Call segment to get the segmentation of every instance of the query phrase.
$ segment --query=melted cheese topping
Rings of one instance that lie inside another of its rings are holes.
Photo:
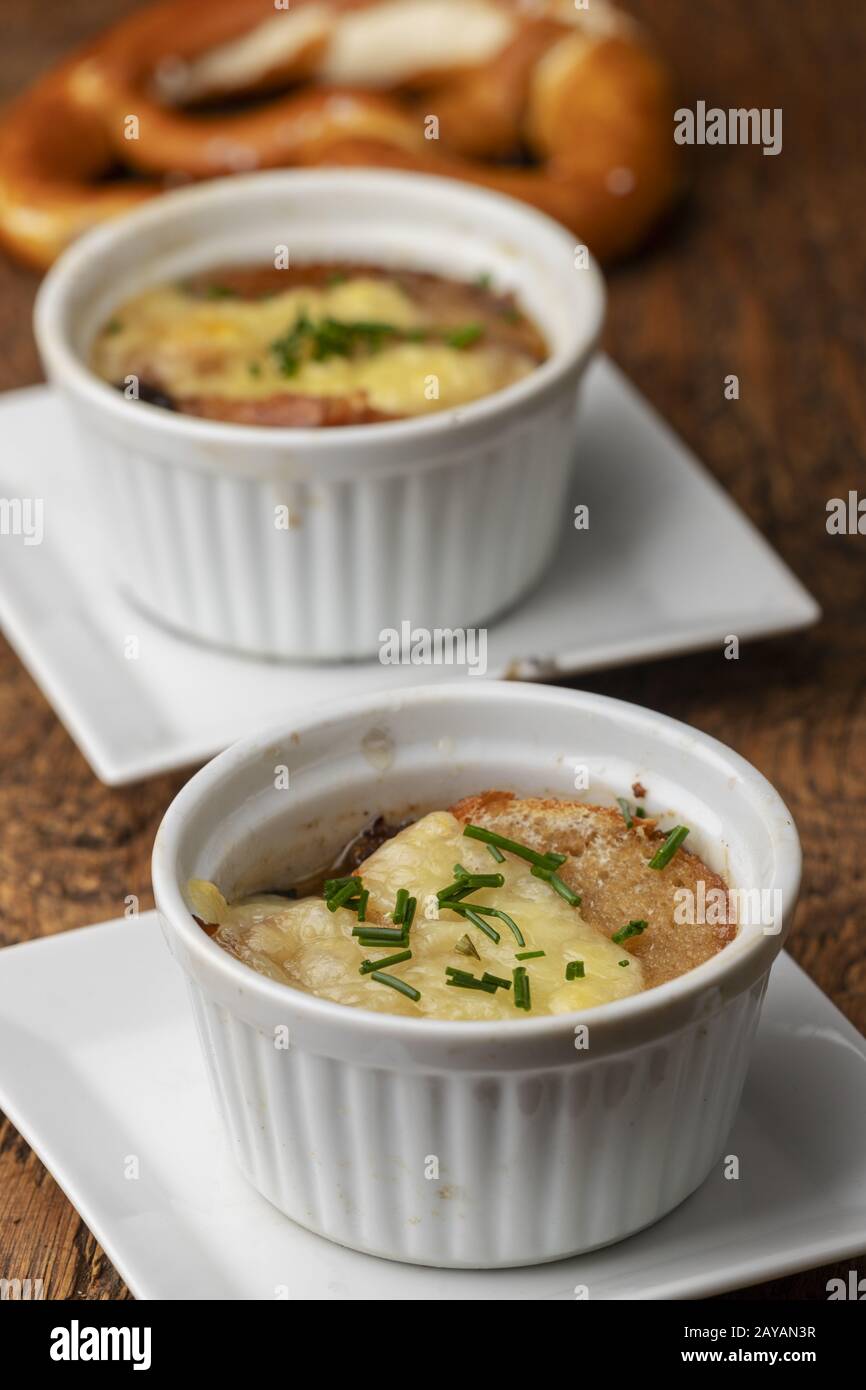
[[[121,385],[129,373],[157,383],[177,399],[211,396],[237,400],[267,399],[281,393],[341,397],[364,391],[371,407],[388,415],[418,415],[464,404],[501,389],[531,372],[537,364],[524,352],[483,341],[469,351],[438,341],[385,343],[378,352],[350,357],[332,356],[323,361],[303,360],[294,375],[285,375],[271,346],[305,314],[315,323],[328,316],[343,322],[386,323],[400,329],[429,328],[429,320],[398,285],[385,278],[360,276],[323,288],[299,287],[258,300],[228,297],[213,300],[192,298],[182,287],[165,286],[148,290],[123,304],[95,342],[90,365],[102,379]]]
[[[408,888],[418,904],[410,935],[411,959],[388,970],[421,993],[417,1002],[359,972],[362,960],[385,958],[403,947],[361,947],[351,933],[358,923],[354,912],[341,908],[332,914],[320,897],[293,902],[275,896],[257,895],[230,907],[215,885],[195,880],[187,888],[193,911],[207,924],[220,924],[215,940],[247,965],[275,980],[337,1003],[379,1011],[447,1020],[513,1020],[585,1009],[639,992],[644,987],[640,961],[589,924],[544,881],[531,875],[530,865],[508,854],[504,863],[496,866],[483,845],[463,837],[463,825],[449,812],[432,812],[379,847],[357,871],[370,893],[367,921],[389,926],[398,888]],[[472,873],[502,872],[505,886],[477,891],[471,901],[504,910],[518,924],[527,944],[522,948],[501,919],[487,919],[502,936],[497,945],[463,917],[436,904],[436,892],[451,881],[456,861]],[[531,989],[531,1013],[515,1008],[513,987],[492,994],[449,986],[445,966],[469,971],[478,979],[485,971],[511,981],[514,967],[525,966]],[[565,981],[566,964],[574,960],[584,961],[585,978]],[[457,952],[454,945],[468,934],[481,959]],[[515,955],[525,950],[544,950],[545,956],[520,962]]]

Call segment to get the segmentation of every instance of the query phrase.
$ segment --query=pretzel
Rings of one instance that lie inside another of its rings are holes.
[[[15,255],[45,267],[77,233],[178,183],[254,169],[329,164],[404,168],[468,180],[522,198],[565,223],[606,262],[634,249],[670,202],[679,185],[668,75],[633,23],[601,0],[577,8],[575,0],[206,0],[162,0],[123,21],[48,75],[8,110],[0,125],[0,238]]]

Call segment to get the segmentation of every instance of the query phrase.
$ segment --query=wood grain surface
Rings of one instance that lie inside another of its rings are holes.
[[[862,86],[866,60],[866,9],[856,0],[794,7],[786,0],[644,0],[633,3],[677,68],[684,102],[783,108],[784,148],[774,159],[749,146],[695,150],[692,195],[652,248],[612,276],[607,346],[617,361],[692,447],[821,602],[824,620],[805,635],[744,646],[737,662],[718,651],[594,675],[580,684],[657,708],[706,730],[738,750],[775,782],[798,820],[805,852],[804,887],[789,950],[857,1027],[866,1032],[863,829],[866,809],[866,639],[863,537],[826,534],[826,501],[866,487],[866,256]],[[151,907],[148,860],[157,821],[188,773],[166,776],[119,791],[101,786],[10,649],[0,641],[0,943],[21,941],[119,915],[130,892]],[[0,1129],[0,1277],[43,1278],[48,1298],[128,1298],[122,1282],[57,1186],[7,1122]],[[0,54],[0,100],[14,94],[73,45],[134,6],[127,0],[3,0],[4,40]],[[38,278],[0,258],[0,390],[40,381],[29,316]],[[858,1265],[846,1260],[838,1268],[809,1272],[731,1296],[824,1298],[827,1279]],[[722,382],[730,372],[740,376],[740,400],[725,401]],[[706,536],[706,561],[713,564],[713,537]]]

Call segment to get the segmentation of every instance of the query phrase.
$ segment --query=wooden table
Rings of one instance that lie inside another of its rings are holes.
[[[607,345],[616,359],[706,463],[822,603],[825,618],[816,629],[790,638],[742,647],[739,661],[724,660],[722,650],[591,676],[580,684],[660,709],[704,729],[737,749],[776,784],[796,816],[805,850],[804,888],[790,947],[797,961],[860,1029],[866,1031],[866,962],[863,949],[866,859],[861,846],[866,805],[866,631],[863,584],[866,537],[826,533],[826,502],[866,485],[866,336],[862,76],[866,62],[866,10],[858,4],[789,6],[788,0],[640,0],[631,6],[646,18],[680,73],[685,102],[784,109],[784,149],[775,159],[747,146],[697,150],[694,190],[688,205],[650,252],[613,275]],[[130,892],[151,907],[148,860],[157,821],[187,774],[167,776],[119,791],[101,786],[10,649],[0,642],[0,941],[8,944],[120,915]],[[8,1122],[0,1130],[0,1277],[42,1277],[49,1297],[127,1298],[123,1283],[52,1179]],[[23,0],[5,0],[0,96],[11,95],[73,45],[134,5],[128,0],[69,0],[46,7]],[[0,259],[0,390],[41,379],[28,321],[37,277]],[[825,1298],[826,1279],[857,1264],[845,1263],[761,1286],[755,1296]],[[740,400],[726,401],[722,383],[731,372],[740,379]],[[707,564],[713,564],[713,537],[706,536]]]

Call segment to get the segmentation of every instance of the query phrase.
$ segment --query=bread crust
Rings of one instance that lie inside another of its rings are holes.
[[[603,261],[632,252],[677,196],[682,182],[678,149],[671,134],[674,103],[668,72],[635,23],[596,0],[590,15],[561,0],[488,0],[486,9],[504,24],[502,41],[477,61],[463,53],[456,24],[453,53],[414,70],[413,10],[406,4],[401,38],[412,60],[400,76],[389,75],[384,42],[379,66],[344,79],[328,64],[353,16],[396,10],[382,0],[294,0],[277,23],[299,26],[297,47],[281,52],[268,38],[275,16],[273,0],[158,0],[118,23],[42,78],[6,111],[0,124],[0,238],[18,258],[43,267],[80,231],[158,194],[175,181],[287,166],[336,165],[406,168],[474,182],[523,199],[564,223]],[[260,57],[227,84],[211,60],[252,40]],[[197,80],[209,64],[213,81]],[[436,118],[435,138],[426,128]]]
[[[448,809],[459,821],[483,826],[540,852],[555,851],[569,856],[558,871],[561,878],[582,897],[582,917],[610,937],[633,919],[647,920],[647,930],[628,939],[628,951],[641,959],[647,989],[666,982],[705,962],[736,936],[736,922],[689,924],[675,921],[676,891],[686,889],[696,894],[701,880],[706,894],[719,889],[727,896],[728,885],[696,855],[681,847],[663,870],[649,869],[649,861],[665,837],[654,818],[638,819],[629,827],[619,809],[551,798],[519,798],[510,791],[489,790],[460,800]]]

